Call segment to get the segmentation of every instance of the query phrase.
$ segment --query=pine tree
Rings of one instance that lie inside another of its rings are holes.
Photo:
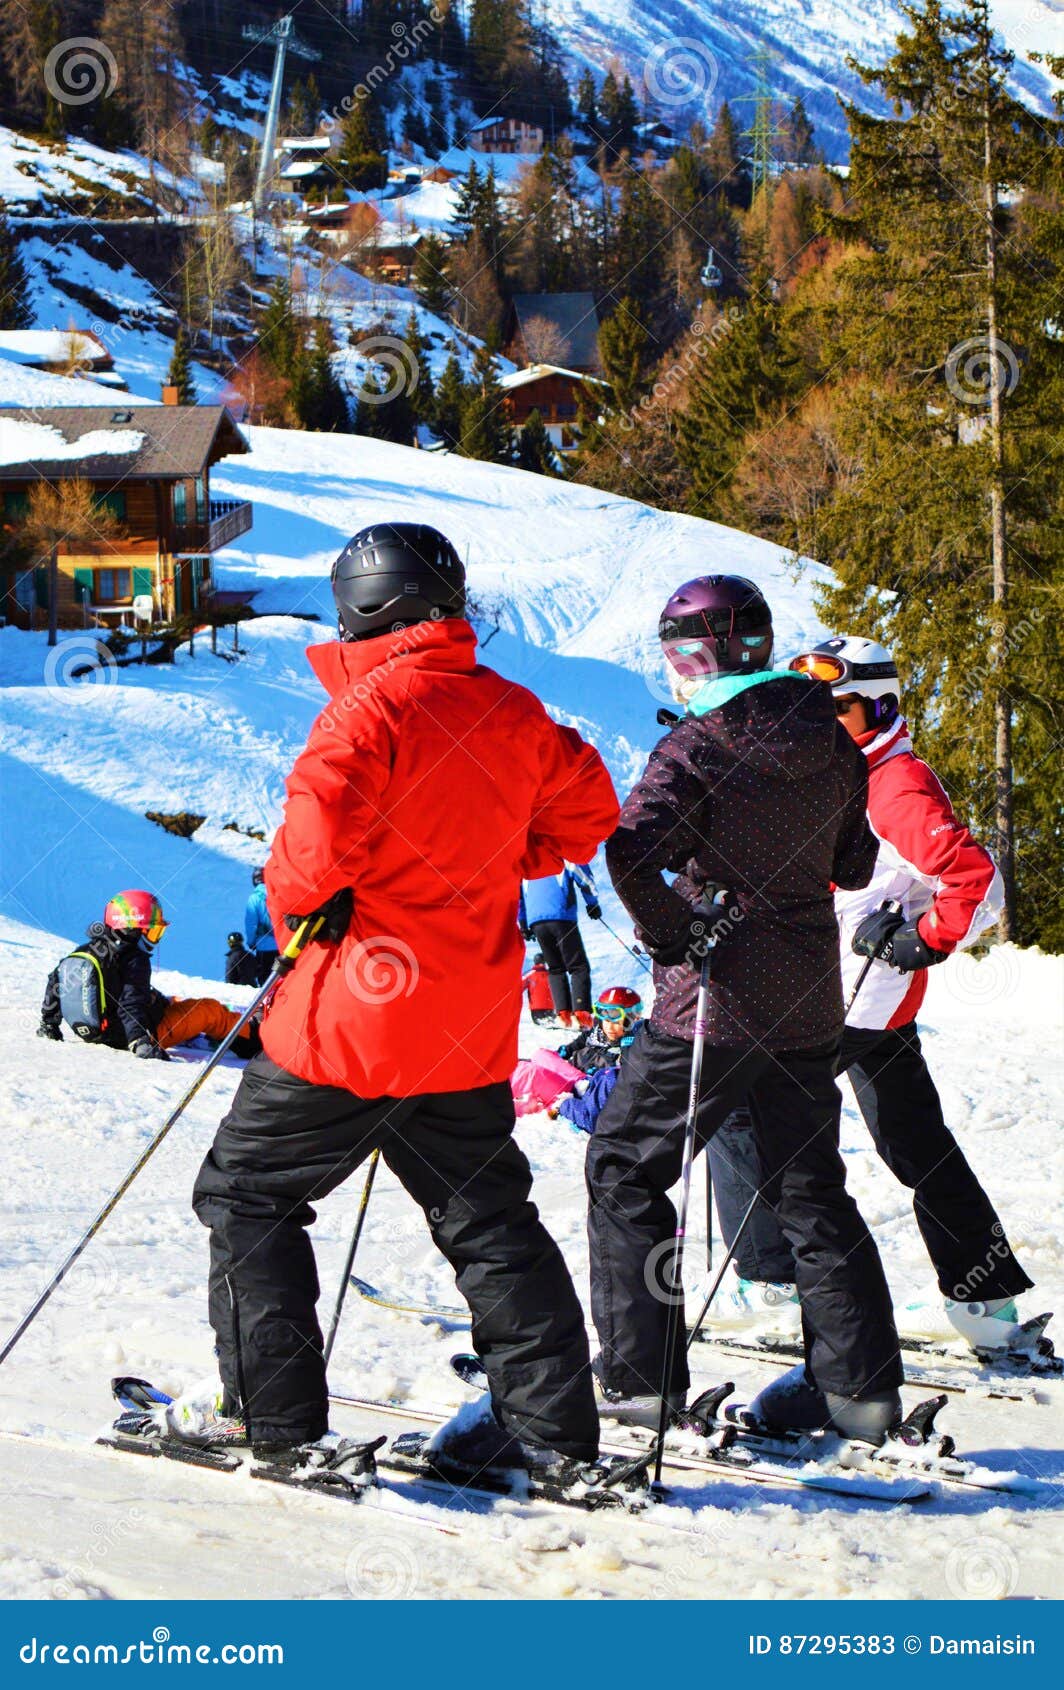
[[[434,231],[428,231],[418,242],[412,275],[412,286],[418,298],[427,310],[442,316],[448,309],[453,291],[448,280],[448,244]]]
[[[485,345],[475,353],[472,376],[463,404],[459,450],[463,456],[490,462],[504,463],[512,460],[512,432],[506,418],[504,392],[499,383],[494,354]]]
[[[33,323],[33,313],[30,301],[30,283],[26,265],[8,221],[4,204],[0,200],[0,329],[25,329]]]
[[[403,338],[417,370],[417,380],[413,391],[410,395],[415,416],[418,422],[432,423],[434,411],[434,391],[429,361],[430,343],[421,334],[416,311],[412,307],[405,326]]]
[[[691,373],[686,407],[680,418],[679,442],[681,456],[690,477],[689,510],[701,516],[726,521],[733,512],[728,500],[729,488],[741,458],[747,433],[766,420],[798,381],[797,359],[787,340],[780,306],[765,274],[755,278],[747,304],[726,333],[711,341]]]
[[[331,357],[335,347],[332,332],[327,319],[322,318],[317,322],[312,353],[299,367],[299,379],[294,401],[300,427],[327,432],[346,432],[350,424],[346,397],[332,367]]]
[[[525,470],[545,475],[557,475],[555,451],[538,409],[533,409],[518,433],[516,456],[517,465]]]
[[[706,162],[714,188],[725,196],[729,204],[736,206],[749,206],[751,194],[751,180],[748,160],[744,153],[738,128],[727,101],[722,102],[706,148]]]
[[[362,192],[384,187],[387,182],[388,165],[386,132],[375,100],[368,92],[361,98],[356,98],[341,127],[341,144],[336,154],[330,157],[331,168],[347,188]]]
[[[268,302],[260,324],[259,349],[269,365],[279,374],[285,377],[293,377],[303,351],[302,326],[295,313],[290,285],[283,277],[277,277],[271,287]]]
[[[615,407],[622,411],[630,411],[636,404],[644,388],[647,369],[649,336],[637,302],[629,295],[619,301],[614,312],[599,328],[598,342],[604,377],[609,382]]]
[[[178,394],[178,403],[184,405],[195,405],[198,401],[197,393],[191,371],[190,352],[188,341],[183,327],[179,327],[175,340],[173,353],[169,365],[167,378],[168,384],[176,387]]]
[[[947,14],[938,0],[903,6],[907,25],[887,66],[860,74],[895,107],[895,116],[876,119],[850,106],[852,217],[844,227],[855,243],[830,311],[842,351],[859,377],[845,410],[860,465],[823,514],[826,555],[839,584],[823,596],[831,620],[876,632],[895,650],[905,682],[906,709],[928,752],[966,814],[994,820],[995,852],[1006,882],[1007,911],[1002,930],[1029,942],[1064,936],[1064,923],[1048,909],[1043,888],[1064,874],[1064,840],[1048,812],[1060,802],[1057,713],[1052,702],[1060,680],[1053,607],[1064,583],[1064,543],[1058,511],[1062,456],[1058,420],[1064,400],[1064,345],[1052,328],[1051,298],[1064,286],[1064,125],[1031,112],[1008,92],[1012,57],[996,48],[985,3]]]
[[[457,449],[461,437],[462,419],[466,395],[466,385],[460,362],[456,354],[452,352],[436,386],[432,422],[435,434],[451,450]]]
[[[598,102],[598,109],[607,160],[614,161],[624,152],[630,152],[635,148],[637,124],[639,116],[638,107],[630,79],[626,73],[622,84],[618,83],[613,71],[609,69],[604,80]]]
[[[585,67],[577,86],[577,111],[593,142],[599,140],[600,120],[595,82],[590,69]]]
[[[823,156],[815,142],[815,132],[800,93],[795,99],[784,124],[783,156],[786,161],[802,166],[812,165],[823,162]]]

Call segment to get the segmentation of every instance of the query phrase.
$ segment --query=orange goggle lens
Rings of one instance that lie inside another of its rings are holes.
[[[157,944],[161,939],[165,931],[168,924],[165,922],[159,922],[149,927],[146,931],[146,937],[151,944]]]
[[[795,657],[788,665],[790,670],[833,685],[843,679],[846,673],[845,665],[837,658],[827,654],[811,653]]]

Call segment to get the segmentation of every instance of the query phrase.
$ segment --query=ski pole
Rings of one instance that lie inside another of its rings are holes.
[[[880,949],[878,949],[866,959],[859,973],[852,991],[845,1005],[844,1012],[844,1020],[848,1016],[873,964],[880,956]],[[901,902],[894,900],[885,900],[876,913],[886,910],[898,914],[903,914]]]
[[[712,1169],[708,1143],[705,1152],[706,1194],[706,1269],[707,1273],[711,1272],[713,1265],[713,1190]]]
[[[688,1350],[695,1341],[713,1301],[720,1287],[727,1269],[732,1262],[761,1195],[760,1191],[755,1191],[734,1236],[714,1281],[704,1301],[700,1312],[687,1338]]]
[[[671,1274],[672,1294],[669,1304],[659,1416],[654,1456],[654,1483],[660,1484],[669,1414],[669,1399],[683,1299],[682,1272],[692,1170],[695,1147],[705,1041],[708,1028],[709,997],[712,957],[715,941],[709,936],[700,965],[694,1032],[689,1100],[685,1127],[681,1176],[681,1190]],[[714,895],[712,903],[727,903],[728,893],[721,888]]]
[[[292,967],[306,945],[320,929],[325,918],[315,913],[305,918],[284,950],[280,952],[269,977],[251,1003],[211,1055],[195,1079],[56,1273],[8,1338],[0,1352],[0,1366],[3,1363],[92,1240],[195,1096],[242,1029],[271,993],[282,976]]]
[[[323,1353],[325,1366],[329,1363],[347,1291],[351,1277],[356,1253],[366,1217],[370,1195],[381,1156],[381,1148],[377,1147],[371,1156],[360,1200],[354,1228]]]
[[[642,952],[628,945],[604,918],[600,910],[598,919],[604,928],[625,951],[648,973],[652,972],[651,964]],[[566,862],[566,865],[582,890],[596,896],[595,888],[583,875],[578,865]]]

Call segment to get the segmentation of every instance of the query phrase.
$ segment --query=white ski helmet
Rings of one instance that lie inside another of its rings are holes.
[[[873,701],[872,721],[878,726],[888,723],[899,709],[900,686],[897,668],[889,652],[874,640],[858,636],[831,636],[809,651],[796,657],[787,666],[792,670],[828,683],[836,695],[858,695]]]

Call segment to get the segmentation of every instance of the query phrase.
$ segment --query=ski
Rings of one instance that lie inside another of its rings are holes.
[[[928,1478],[967,1488],[1029,1495],[1038,1485],[1020,1475],[985,1468],[957,1455],[953,1438],[937,1434],[934,1421],[948,1399],[943,1394],[916,1405],[887,1443],[875,1449],[843,1439],[832,1433],[776,1433],[754,1421],[745,1405],[727,1403],[735,1387],[730,1383],[705,1392],[690,1405],[666,1441],[666,1461],[670,1460],[669,1439],[683,1443],[683,1434],[692,1432],[707,1441],[707,1460],[736,1459],[743,1450],[756,1457],[805,1465],[811,1461],[844,1470],[889,1478],[908,1476]],[[486,1383],[482,1364],[475,1354],[459,1354],[451,1357],[451,1369],[463,1383],[482,1389]],[[635,1450],[648,1445],[636,1433],[630,1442]]]
[[[120,1415],[110,1429],[100,1434],[95,1440],[96,1444],[118,1452],[168,1459],[187,1465],[222,1472],[236,1472],[242,1465],[241,1457],[232,1450],[214,1450],[198,1447],[166,1434],[151,1415],[137,1410],[129,1410]]]
[[[451,1321],[469,1325],[472,1318],[467,1307],[448,1307],[404,1302],[387,1298],[385,1294],[358,1276],[352,1275],[350,1282],[352,1286],[363,1299],[390,1312],[408,1315],[420,1318]]]
[[[1037,1386],[1032,1380],[1019,1377],[981,1377],[978,1362],[967,1363],[961,1358],[942,1357],[945,1366],[939,1371],[911,1358],[923,1352],[915,1352],[903,1341],[901,1346],[907,1382],[928,1390],[956,1395],[977,1394],[993,1400],[1037,1401]],[[734,1337],[710,1335],[700,1332],[696,1342],[708,1352],[726,1358],[788,1368],[804,1358],[800,1340],[780,1337]]]
[[[944,1342],[912,1336],[900,1338],[900,1347],[910,1381],[931,1390],[962,1394],[972,1390],[985,1393],[988,1397],[1009,1400],[1034,1400],[1038,1381],[1060,1376],[1064,1366],[1064,1359],[1056,1355],[1051,1341],[1044,1336],[1044,1329],[1051,1317],[1048,1313],[1024,1324],[1032,1347],[1012,1351],[959,1354]],[[803,1359],[804,1353],[799,1336],[768,1335],[743,1337],[709,1333],[702,1329],[696,1341],[702,1348],[727,1356],[788,1367]],[[941,1374],[922,1365],[930,1359],[942,1369]]]
[[[758,1421],[744,1403],[725,1403],[733,1388],[729,1385],[703,1394],[680,1417],[678,1429],[711,1439],[734,1431],[740,1446],[756,1456],[800,1465],[812,1462],[836,1469],[890,1478],[910,1475],[950,1486],[1016,1494],[1034,1494],[1040,1484],[1019,1474],[982,1467],[957,1454],[953,1438],[936,1434],[935,1419],[947,1400],[944,1394],[919,1403],[882,1445],[874,1446],[851,1441],[832,1431],[779,1431]]]
[[[614,1507],[638,1513],[657,1500],[644,1483],[610,1488],[601,1477],[609,1474],[610,1461],[587,1466],[587,1479],[571,1487],[545,1481],[516,1468],[511,1479],[506,1475],[471,1471],[448,1461],[445,1455],[431,1450],[432,1433],[422,1430],[399,1434],[379,1463],[384,1469],[404,1474],[431,1488],[494,1498],[504,1497],[519,1501],[541,1501],[591,1512]]]
[[[756,1459],[750,1452],[729,1448],[707,1450],[703,1440],[693,1447],[681,1448],[667,1444],[663,1467],[671,1472],[697,1474],[724,1480],[731,1479],[779,1489],[807,1491],[843,1497],[851,1501],[897,1504],[924,1501],[934,1493],[926,1479],[892,1476],[886,1478],[854,1473],[802,1472],[791,1466]],[[340,1407],[421,1423],[440,1424],[453,1417],[454,1408],[416,1406],[334,1393],[329,1400]],[[645,1453],[646,1446],[636,1440],[626,1441],[622,1438],[602,1441],[600,1447],[603,1457],[621,1458],[630,1463],[633,1457]],[[436,1484],[455,1489],[455,1480],[436,1480]],[[387,1456],[379,1463],[387,1468]]]

